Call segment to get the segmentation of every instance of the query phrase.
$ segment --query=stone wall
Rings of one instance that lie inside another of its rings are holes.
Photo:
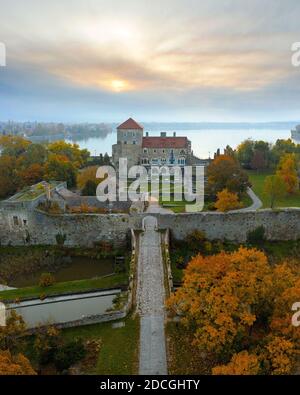
[[[300,239],[300,209],[285,209],[276,211],[268,210],[263,210],[247,212],[225,213],[196,213],[171,215],[173,214],[160,215],[158,219],[158,224],[160,228],[169,228],[173,236],[178,239],[183,239],[189,233],[195,229],[203,230],[209,239],[225,239],[242,242],[246,240],[248,232],[253,230],[262,225],[266,228],[266,237],[270,240],[293,240]]]
[[[117,246],[125,245],[130,235],[130,229],[142,229],[142,219],[148,214],[76,214],[50,215],[37,210],[29,211],[20,209],[0,210],[0,241],[2,245],[46,244],[56,244],[56,234],[65,233],[67,237],[65,245],[74,246],[91,246],[100,241],[108,241]],[[261,225],[265,226],[267,239],[278,240],[300,239],[300,210],[294,209],[285,209],[280,211],[262,210],[249,212],[223,213],[160,214],[150,214],[157,217],[159,228],[169,228],[173,236],[179,239],[183,239],[189,233],[196,229],[203,230],[209,239],[225,239],[242,242],[246,240],[247,233]],[[18,218],[17,224],[14,217]]]
[[[0,243],[3,245],[10,245],[38,244],[51,245],[56,244],[56,235],[59,233],[66,234],[66,240],[65,245],[72,246],[80,246],[93,247],[95,243],[102,241],[106,241],[111,243],[117,247],[125,245],[130,235],[130,228],[140,227],[138,224],[139,218],[125,214],[74,214],[52,215],[36,210],[35,211],[17,210],[2,210],[0,213]],[[15,218],[18,218],[17,224]]]

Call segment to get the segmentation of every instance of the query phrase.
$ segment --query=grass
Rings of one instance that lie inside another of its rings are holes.
[[[119,328],[112,328],[112,324],[111,322],[63,330],[63,336],[71,340],[79,337],[85,340],[92,340],[101,339],[101,345],[96,366],[92,371],[86,373],[101,375],[133,375],[138,373],[139,330],[139,317],[127,317],[124,321],[126,326]]]
[[[183,326],[181,323],[169,321],[166,326],[167,343],[168,353],[168,370],[170,375],[207,375],[211,374],[211,370],[215,363],[209,356],[200,352],[198,348],[192,345],[192,342],[194,338],[193,333]]]
[[[282,262],[285,260],[300,260],[300,240],[291,240],[289,241],[265,241],[258,245],[251,245],[246,243],[242,244],[226,241],[222,243],[217,241],[212,241],[212,249],[211,253],[217,254],[219,249],[228,252],[232,252],[237,250],[241,246],[249,248],[256,248],[263,251],[268,257],[270,263],[277,263]],[[183,278],[184,269],[178,267],[178,261],[181,257],[187,265],[192,257],[200,253],[203,255],[209,255],[201,253],[201,251],[192,251],[186,243],[179,246],[175,246],[170,250],[171,266],[172,274],[174,283],[181,283]]]
[[[263,204],[263,208],[270,208],[270,203],[268,197],[264,195],[263,191],[265,178],[273,173],[269,172],[262,172],[258,173],[255,171],[248,171],[249,179],[252,185],[253,190],[261,200]],[[280,208],[287,207],[300,207],[300,189],[296,194],[292,195],[287,195],[283,197],[276,202],[276,207]]]
[[[127,284],[128,282],[128,273],[121,273],[99,278],[80,280],[64,282],[57,283],[53,285],[46,288],[41,287],[37,286],[31,287],[20,288],[13,290],[4,291],[0,293],[0,300],[10,300],[40,297],[41,295],[46,296],[57,294],[61,294],[81,292],[92,290],[94,289],[109,288]]]

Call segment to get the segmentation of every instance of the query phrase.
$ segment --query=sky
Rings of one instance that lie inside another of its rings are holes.
[[[300,67],[291,66],[292,44],[300,41],[300,0],[104,0],[0,0],[0,42],[6,46],[6,67],[0,67],[0,120],[33,121],[92,122],[119,122],[131,116],[140,121],[151,122],[230,122],[291,121],[300,119]]]

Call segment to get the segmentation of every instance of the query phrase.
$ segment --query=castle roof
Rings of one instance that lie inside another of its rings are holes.
[[[143,130],[143,127],[134,120],[135,119],[130,118],[124,122],[117,127],[117,129],[136,129]]]
[[[142,147],[145,148],[179,148],[177,149],[183,148],[187,148],[188,144],[188,140],[187,137],[159,137],[153,136],[155,137],[143,137]]]

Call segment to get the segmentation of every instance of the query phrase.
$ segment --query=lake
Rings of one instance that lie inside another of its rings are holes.
[[[291,137],[291,130],[287,128],[252,128],[241,128],[239,129],[204,129],[194,130],[166,129],[160,130],[166,132],[171,137],[175,131],[177,136],[187,136],[192,143],[192,148],[196,156],[203,159],[210,157],[216,152],[219,147],[222,150],[228,145],[235,149],[244,139],[251,138],[254,140],[263,140],[271,143],[275,143],[277,139],[286,139]],[[81,148],[85,148],[89,150],[91,154],[96,156],[102,153],[103,155],[106,151],[110,156],[112,152],[112,145],[117,142],[117,134],[115,129],[112,132],[102,137],[94,137],[78,140],[68,140],[66,141],[78,143]],[[145,129],[144,136],[146,131],[149,132],[149,136],[159,136],[161,131],[157,130]]]

